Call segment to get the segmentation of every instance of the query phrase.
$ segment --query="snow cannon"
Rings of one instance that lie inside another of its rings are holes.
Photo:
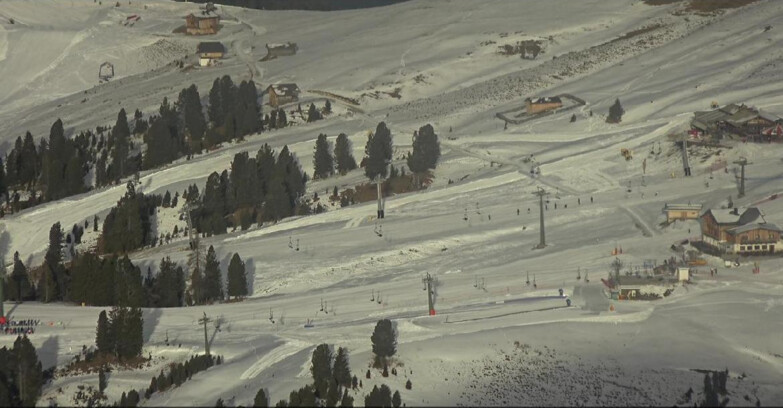
[[[571,301],[569,297],[568,299],[567,297],[566,302],[567,307],[570,307],[571,305]]]
[[[431,316],[435,316],[436,314],[436,313],[435,309],[430,309],[429,311],[429,315]]]

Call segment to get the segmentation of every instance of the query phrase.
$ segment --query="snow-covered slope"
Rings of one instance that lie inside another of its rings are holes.
[[[322,13],[286,11],[273,12],[222,7],[224,29],[215,37],[229,46],[229,56],[220,66],[182,71],[143,53],[160,40],[194,49],[199,39],[171,33],[195,4],[136,0],[118,9],[85,1],[36,3],[4,0],[0,15],[15,18],[17,25],[2,24],[0,51],[0,77],[19,76],[19,83],[0,82],[5,98],[0,106],[0,137],[8,142],[28,128],[41,138],[58,115],[73,130],[112,123],[119,108],[153,110],[164,96],[174,97],[181,88],[196,82],[204,97],[214,77],[229,73],[237,81],[252,77],[260,86],[283,81],[359,99],[362,111],[248,137],[246,141],[141,175],[143,192],[183,191],[188,184],[203,185],[209,173],[228,168],[234,153],[288,145],[310,174],[316,135],[348,133],[360,158],[368,132],[384,119],[392,131],[398,155],[409,150],[413,130],[432,122],[440,138],[443,155],[431,189],[388,198],[382,237],[376,236],[375,203],[362,204],[205,239],[205,245],[214,245],[224,268],[235,251],[247,261],[253,295],[243,302],[215,306],[145,311],[145,349],[160,361],[144,372],[115,372],[107,390],[113,399],[131,387],[144,388],[164,364],[203,350],[197,319],[205,311],[224,320],[211,348],[226,357],[226,363],[146,402],[150,405],[208,405],[218,397],[247,406],[260,386],[268,388],[275,402],[307,381],[309,356],[314,345],[325,342],[350,348],[352,369],[365,382],[357,401],[375,384],[386,383],[400,390],[407,405],[500,404],[673,404],[690,386],[699,391],[703,377],[690,369],[730,369],[732,404],[783,402],[778,379],[783,372],[780,311],[783,306],[783,262],[778,258],[761,260],[762,274],[751,275],[752,263],[726,270],[716,257],[708,261],[721,272],[712,278],[702,270],[692,285],[659,302],[612,302],[604,296],[600,279],[606,276],[613,248],[622,245],[625,264],[669,258],[671,244],[699,233],[696,221],[660,227],[662,205],[668,202],[701,202],[708,208],[720,205],[730,195],[743,206],[782,191],[781,145],[738,144],[717,154],[696,148],[692,161],[694,177],[683,178],[679,153],[666,137],[687,128],[691,111],[708,109],[710,102],[745,102],[782,115],[778,65],[783,3],[768,0],[721,15],[671,14],[677,6],[651,7],[637,1],[492,1],[478,8],[474,1],[418,0],[379,9]],[[41,262],[51,224],[60,220],[66,227],[105,213],[125,193],[122,185],[46,204],[2,219],[10,244],[2,255],[8,262],[15,250],[35,265]],[[98,308],[32,304],[17,305],[12,312],[16,318],[35,317],[65,325],[41,328],[33,338],[47,364],[64,363],[85,344],[93,344]],[[383,317],[395,319],[399,333],[399,358],[406,365],[397,377],[364,379],[374,322]],[[526,96],[570,93],[588,101],[584,107],[505,129],[494,113],[519,107]],[[730,161],[750,156],[746,198],[737,199],[734,174],[707,170],[719,158]],[[497,46],[531,38],[543,40],[546,52],[533,61],[496,54]],[[154,268],[163,256],[184,262],[185,240],[132,254],[133,261]],[[546,250],[532,250],[539,240],[536,186],[551,192],[546,213]],[[354,185],[363,178],[360,169],[353,174],[308,184],[308,194]],[[262,62],[265,42],[298,42],[298,55]],[[438,277],[436,317],[428,317],[421,278],[426,271]],[[66,398],[55,391],[61,385],[70,393],[78,382],[97,383],[97,376],[58,379],[44,390],[44,397]],[[93,88],[99,62],[114,56],[119,78]],[[519,382],[549,388],[563,380],[559,373],[580,383],[566,392],[520,389]],[[603,116],[617,97],[627,112],[621,125],[606,125]],[[783,223],[783,201],[773,200],[760,204],[770,222]],[[173,209],[162,211],[161,232],[179,225]],[[541,166],[541,177],[532,179],[524,159],[532,155]],[[143,17],[133,28],[116,24],[121,16],[136,13]],[[572,308],[555,295],[560,287],[573,299]],[[577,268],[591,276],[589,285],[575,279]],[[515,340],[540,352],[525,356]],[[381,93],[377,100],[367,94],[398,90],[400,99]],[[31,46],[48,52],[19,58]],[[630,162],[620,156],[621,147],[635,151]],[[288,249],[288,239],[299,240],[300,252]],[[329,301],[329,315],[319,311],[320,299]],[[485,291],[473,287],[477,277],[485,279]],[[646,27],[650,29],[618,41],[623,35]],[[406,377],[413,381],[413,390],[403,390]],[[166,336],[182,347],[164,346]],[[166,58],[181,59],[180,51],[172,51]],[[368,301],[380,291],[382,303]],[[308,318],[316,327],[303,329]]]

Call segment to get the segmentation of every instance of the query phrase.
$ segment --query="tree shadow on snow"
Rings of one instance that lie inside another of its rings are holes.
[[[254,263],[252,258],[244,259],[246,276],[248,288],[248,295],[254,295],[256,273]]]
[[[145,343],[149,342],[151,338],[152,334],[155,330],[159,322],[160,318],[162,314],[162,309],[143,309],[143,339]]]
[[[50,336],[45,340],[37,351],[38,357],[44,370],[57,365],[57,358],[59,350],[59,336]]]

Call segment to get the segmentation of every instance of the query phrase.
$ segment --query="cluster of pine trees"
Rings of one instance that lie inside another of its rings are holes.
[[[103,220],[102,235],[98,249],[105,253],[123,253],[155,244],[156,236],[152,232],[152,226],[155,221],[156,207],[162,203],[162,197],[158,195],[146,195],[136,191],[132,181],[127,184],[127,192],[110,211]]]
[[[173,387],[178,387],[186,381],[191,379],[193,375],[206,370],[215,365],[220,365],[224,359],[220,356],[216,356],[206,355],[191,356],[189,360],[184,363],[171,364],[172,365],[167,375],[161,370],[160,374],[156,377],[152,377],[150,384],[144,394],[144,398],[148,399],[156,392],[163,392]],[[121,396],[120,406],[127,406],[121,402],[123,401]],[[139,401],[134,397],[137,405]],[[126,397],[126,402],[131,403]]]
[[[244,136],[261,130],[262,125],[260,119],[260,108],[257,102],[258,95],[254,81],[242,81],[238,87],[233,82],[229,76],[226,75],[215,80],[208,96],[209,103],[208,112],[209,119],[212,125],[207,131],[206,138],[206,147],[210,147],[226,141],[237,139],[241,140]]]
[[[231,258],[227,275],[227,287],[225,292],[219,263],[213,246],[208,247],[204,260],[200,259],[202,251],[198,242],[191,254],[189,262],[191,268],[190,283],[190,289],[185,296],[185,301],[188,305],[201,304],[208,304],[225,299],[225,295],[237,297],[244,296],[248,294],[245,264],[236,252]]]
[[[42,366],[34,347],[26,336],[20,336],[15,340],[12,350],[5,347],[0,348],[0,406],[7,407],[35,406],[40,395],[44,380]]]
[[[143,344],[143,323],[142,312],[139,307],[129,307],[115,306],[110,311],[108,315],[105,311],[101,311],[99,315],[96,333],[96,345],[99,354],[110,355],[116,356],[120,360],[133,358],[141,355]]]
[[[266,144],[257,153],[255,158],[250,158],[247,152],[237,153],[232,162],[230,174],[226,169],[220,174],[214,172],[208,177],[199,208],[192,210],[191,215],[195,227],[201,234],[214,235],[226,233],[227,228],[239,226],[244,230],[255,221],[277,220],[293,215],[303,207],[299,202],[305,191],[306,175],[301,169],[295,155],[290,152],[285,145],[278,155]],[[188,192],[188,201],[194,195]]]
[[[288,126],[288,120],[284,109],[278,108],[279,109],[272,110],[270,114],[265,116],[265,123],[267,123],[269,129],[279,129],[284,128]]]
[[[91,131],[83,132],[71,139],[66,137],[62,121],[58,118],[52,126],[48,140],[42,138],[38,146],[28,131],[24,138],[19,137],[4,162],[0,158],[0,200],[4,197],[7,205],[14,203],[14,212],[47,201],[55,200],[86,191],[92,182],[84,179],[92,166],[94,170],[96,187],[108,185],[143,169],[150,169],[164,165],[177,159],[230,140],[240,140],[246,135],[262,130],[263,126],[256,87],[252,81],[242,81],[237,87],[228,75],[215,80],[209,95],[208,122],[205,117],[197,87],[193,85],[181,91],[176,102],[172,104],[165,97],[157,113],[146,120],[138,109],[134,112],[132,132],[125,109],[120,110],[113,128],[97,127],[95,134]],[[146,149],[134,145],[132,135],[141,135]],[[31,191],[31,197],[23,204],[18,189]],[[37,188],[42,193],[36,197]]]
[[[440,146],[437,135],[430,124],[426,124],[417,131],[414,132],[413,141],[412,152],[407,155],[407,163],[410,170],[416,175],[422,174],[431,169],[435,169],[440,156]]]
[[[314,149],[314,171],[313,175],[314,179],[321,179],[326,178],[337,172],[342,175],[358,167],[352,153],[352,144],[345,133],[340,133],[337,137],[333,150],[331,144],[327,139],[327,135],[323,134],[319,134]]]

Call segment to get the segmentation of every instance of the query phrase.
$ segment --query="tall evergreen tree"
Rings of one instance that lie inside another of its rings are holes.
[[[344,387],[349,388],[351,387],[352,378],[349,366],[348,353],[347,348],[339,347],[335,360],[333,374],[334,378],[338,381],[338,384]]]
[[[257,393],[254,399],[253,406],[255,408],[268,408],[269,406],[269,400],[267,395],[263,388],[260,388]]]
[[[154,279],[152,288],[153,302],[153,307],[181,307],[184,300],[185,283],[183,270],[172,262],[169,257],[164,257],[160,263],[158,276]]]
[[[238,254],[235,252],[231,259],[228,270],[228,282],[227,289],[229,298],[230,297],[246,296],[248,294],[247,281],[245,270],[245,265]]]
[[[56,222],[50,229],[49,236],[49,243],[44,257],[45,263],[42,273],[46,275],[44,282],[51,280],[55,282],[60,282],[62,277],[62,261],[63,257],[62,253],[63,233],[60,222]],[[44,288],[44,301],[48,302],[59,298],[59,284],[56,288],[46,285]],[[57,289],[54,293],[50,293],[50,289]]]
[[[372,345],[372,350],[376,357],[378,362],[385,363],[389,357],[393,356],[396,352],[396,333],[389,319],[382,319],[377,322],[375,329],[371,337]]]
[[[434,169],[440,156],[440,148],[437,136],[432,126],[428,124],[420,128],[418,132],[414,132],[413,151],[408,157],[407,162],[409,167],[413,172],[422,173],[430,169]]]
[[[99,315],[96,333],[96,346],[99,352],[104,353],[112,353],[115,341],[112,337],[111,327],[105,310],[102,310]]]
[[[21,400],[22,406],[34,406],[40,395],[43,383],[43,370],[35,349],[26,335],[18,337],[14,343],[14,348],[15,362],[17,366],[15,372],[17,376],[16,386],[19,391],[19,396]]]
[[[622,117],[625,112],[623,108],[620,103],[619,97],[615,102],[609,109],[609,114],[606,120],[607,123],[619,123],[622,121]]]
[[[209,120],[216,126],[222,126],[225,117],[224,110],[221,103],[220,80],[221,79],[217,78],[213,81],[212,89],[211,87],[208,97],[209,104],[208,111]]]
[[[18,252],[15,252],[14,257],[14,264],[11,276],[12,289],[8,295],[8,299],[18,301],[27,300],[33,297],[34,293],[32,288],[27,269],[20,259]]]
[[[206,257],[204,277],[204,288],[206,292],[206,298],[208,301],[221,300],[223,299],[223,291],[222,278],[219,264],[214,247],[210,245]]]
[[[99,392],[102,393],[104,392],[107,386],[107,380],[106,373],[103,367],[99,367]]]
[[[337,138],[335,145],[334,154],[337,170],[341,174],[345,174],[349,171],[356,169],[357,165],[352,153],[352,146],[350,141],[345,133],[340,133]]]
[[[286,111],[281,108],[279,108],[277,112],[277,123],[276,127],[279,128],[285,128],[288,124],[287,117],[285,112]]]
[[[118,179],[127,174],[130,168],[127,163],[130,146],[130,131],[125,110],[121,109],[118,115],[115,125],[112,129],[112,133],[114,140],[112,160],[117,170],[115,174],[115,179]]]
[[[27,183],[28,187],[29,188],[33,186],[39,174],[39,159],[34,140],[30,132],[28,131],[25,136],[20,156],[22,167],[21,165],[19,176],[20,182]]]
[[[366,161],[365,174],[372,181],[378,177],[385,178],[388,173],[388,165],[391,161],[392,157],[393,149],[391,133],[384,122],[380,122],[377,126],[375,133],[368,136],[368,141],[365,148]]]
[[[329,382],[332,378],[332,370],[333,358],[331,350],[328,344],[319,344],[313,352],[311,362],[312,363],[311,370],[314,382],[314,387],[320,398],[326,398],[327,390]]]
[[[220,80],[219,88],[220,100],[220,105],[223,114],[223,118],[227,119],[229,114],[235,114],[237,103],[237,88],[230,76],[224,75]]]
[[[334,167],[330,143],[329,143],[325,134],[319,134],[318,138],[317,138],[314,150],[314,178],[327,178],[332,174]]]
[[[183,122],[185,132],[189,139],[191,147],[191,151],[200,151],[200,145],[206,130],[206,121],[203,112],[199,94],[196,85],[192,84],[191,86],[182,90],[180,94],[177,106]]]

